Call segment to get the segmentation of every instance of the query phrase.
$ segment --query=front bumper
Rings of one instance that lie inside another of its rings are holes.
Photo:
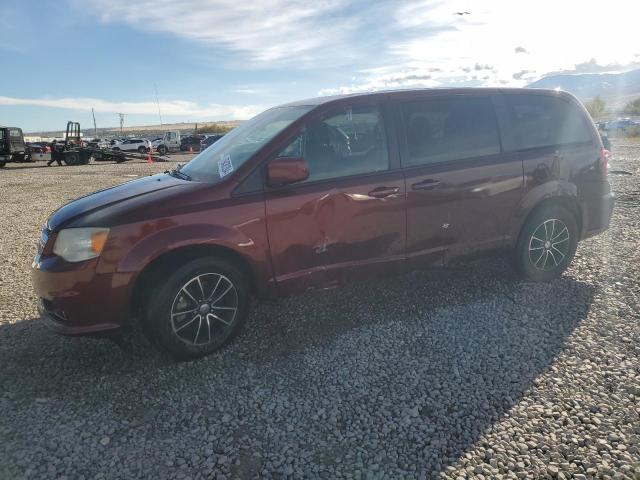
[[[64,311],[57,310],[51,303],[43,298],[38,298],[38,312],[42,320],[44,320],[48,327],[56,333],[67,336],[82,336],[107,335],[121,330],[121,325],[109,323],[105,323],[82,325],[70,325]]]
[[[116,274],[98,273],[99,259],[76,263],[69,263],[56,256],[44,257],[36,257],[32,265],[32,282],[38,298],[38,310],[42,318],[56,332],[65,335],[92,335],[102,333],[112,333],[122,328],[126,323],[128,315],[128,289],[117,285],[119,279]]]

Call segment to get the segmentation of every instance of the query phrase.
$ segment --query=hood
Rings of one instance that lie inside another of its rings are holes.
[[[191,183],[165,174],[159,174],[134,180],[84,196],[65,205],[52,214],[48,220],[48,228],[54,231],[73,221],[90,214],[122,202],[140,197],[155,192],[183,187]]]

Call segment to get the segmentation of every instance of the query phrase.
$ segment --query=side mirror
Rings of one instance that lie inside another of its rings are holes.
[[[302,157],[280,157],[273,160],[268,164],[267,173],[268,183],[272,186],[279,186],[286,185],[306,180],[309,176],[308,166],[306,160]]]

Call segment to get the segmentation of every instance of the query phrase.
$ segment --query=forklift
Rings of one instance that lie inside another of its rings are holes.
[[[133,159],[140,159],[144,160],[149,158],[150,154],[148,155],[120,151],[106,150],[98,148],[86,147],[82,141],[80,123],[76,122],[68,121],[66,129],[64,143],[57,144],[52,148],[51,155],[52,160],[60,159],[67,165],[73,166],[80,165],[87,165],[92,158],[95,161],[113,161],[120,163]],[[151,157],[153,161],[164,161],[164,159],[157,157]]]
[[[80,132],[80,126],[79,122],[68,121],[63,144],[56,144],[52,146],[51,157],[52,160],[61,160],[67,165],[75,166],[76,165],[84,165],[88,164],[92,153],[90,149],[84,149]]]

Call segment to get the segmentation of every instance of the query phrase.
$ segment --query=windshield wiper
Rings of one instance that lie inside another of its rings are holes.
[[[191,177],[187,174],[181,171],[183,164],[179,164],[176,168],[171,170],[167,172],[168,174],[177,178],[181,178],[185,180],[190,181]]]

